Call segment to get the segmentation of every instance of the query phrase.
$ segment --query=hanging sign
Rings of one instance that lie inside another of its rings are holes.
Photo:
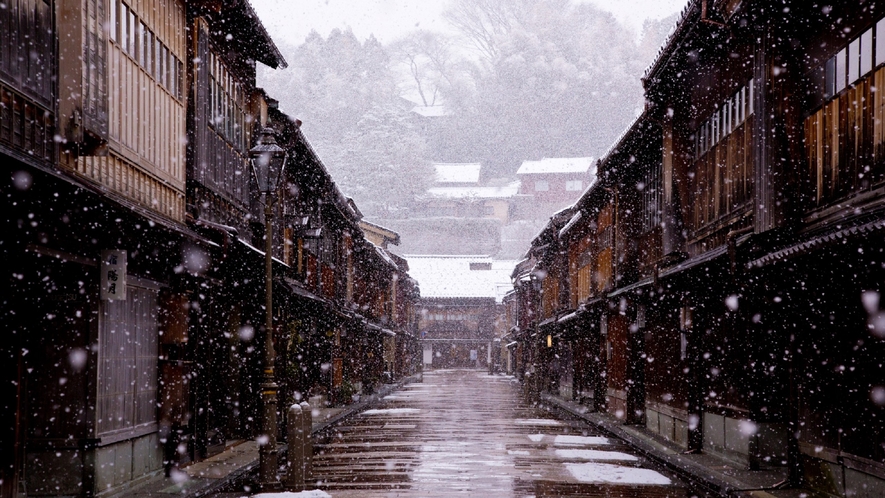
[[[103,250],[101,257],[101,289],[100,298],[103,300],[126,300],[127,260],[127,253],[123,250]]]

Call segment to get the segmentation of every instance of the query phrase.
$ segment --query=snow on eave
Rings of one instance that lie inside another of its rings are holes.
[[[570,229],[581,219],[583,214],[581,210],[577,210],[573,215],[569,221],[560,229],[558,234],[560,239],[564,238]]]
[[[675,50],[675,44],[676,40],[682,37],[683,33],[689,24],[688,20],[692,12],[698,9],[699,4],[699,0],[689,0],[688,5],[687,3],[666,40],[658,52],[654,62],[646,69],[642,78],[644,85],[648,81],[665,66],[666,62]]]
[[[297,138],[302,144],[310,160],[317,168],[326,181],[330,189],[331,196],[334,204],[343,217],[355,225],[361,220],[363,215],[351,198],[345,196],[338,185],[334,180],[320,157],[307,138],[299,125],[294,132]],[[298,121],[281,111],[277,110],[275,111],[293,122]],[[265,90],[258,89],[263,92]]]
[[[375,251],[382,259],[385,262],[398,271],[401,270],[397,264],[387,253],[384,249],[378,246],[371,242],[367,241],[367,243],[371,245]]]
[[[481,173],[481,163],[431,163],[435,170],[435,179],[436,183],[469,183],[474,184],[479,182]]]
[[[529,252],[536,247],[536,242],[546,233],[555,229],[557,224],[562,222],[562,218],[568,214],[570,218],[572,213],[577,207],[577,203],[574,203],[554,213],[543,227],[532,239],[531,245]]]
[[[407,254],[402,256],[408,259],[421,259],[425,258],[430,259],[437,259],[441,258],[446,259],[461,259],[484,260],[491,260],[491,256],[487,254],[481,255],[464,255],[442,254]]]
[[[586,174],[590,169],[594,161],[594,157],[570,157],[566,158],[561,157],[557,158],[543,158],[537,161],[525,160],[515,174],[519,175],[538,174]]]
[[[499,187],[436,187],[428,189],[427,193],[436,198],[455,199],[504,199],[514,197],[518,192],[520,184],[518,181],[505,186]]]
[[[368,221],[361,218],[357,225],[365,225],[380,235],[393,245],[399,245],[401,241],[400,234],[390,229]],[[365,233],[366,229],[362,226],[360,227]]]
[[[642,122],[644,122],[648,117],[648,110],[646,109],[638,116],[633,121],[633,122],[624,129],[600,158],[596,165],[605,165],[615,153],[619,152],[629,136],[637,130]],[[600,167],[597,166],[597,174]]]

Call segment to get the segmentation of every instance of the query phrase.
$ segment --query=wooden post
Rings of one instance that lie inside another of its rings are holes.
[[[673,117],[668,113],[664,118],[662,125],[663,138],[662,177],[663,196],[662,203],[662,252],[664,256],[676,257],[684,251],[684,241],[682,217],[681,211],[682,207],[681,197],[678,184],[681,180],[679,169],[681,165],[679,137],[676,136],[677,132],[674,126]]]
[[[304,461],[303,457],[304,437],[302,420],[304,416],[302,408],[299,404],[294,404],[289,408],[288,415],[288,447],[287,470],[284,484],[287,489],[293,491],[301,491],[304,487]]]
[[[302,444],[303,479],[306,487],[312,478],[312,459],[313,455],[312,434],[312,407],[306,402],[301,402],[300,405],[302,412],[302,433],[303,437]]]

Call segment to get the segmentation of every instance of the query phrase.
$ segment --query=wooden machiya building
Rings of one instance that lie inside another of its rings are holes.
[[[345,358],[337,338],[351,331],[378,350],[378,368],[353,373],[381,383],[387,370],[395,377],[412,373],[403,351],[414,351],[414,288],[403,261],[382,254],[362,236],[359,210],[341,194],[299,128],[299,123],[278,111],[274,100],[255,88],[255,63],[281,67],[283,60],[247,2],[23,1],[0,8],[0,160],[5,172],[2,253],[10,269],[1,309],[8,336],[0,347],[3,404],[0,417],[0,497],[106,495],[123,492],[177,464],[209,456],[232,442],[255,437],[261,412],[259,383],[264,361],[264,309],[259,302],[264,289],[264,221],[262,203],[251,175],[248,151],[255,145],[258,131],[269,125],[289,157],[286,181],[273,217],[274,319],[281,407],[319,385],[345,402],[334,366]]]
[[[529,250],[532,263],[522,276],[539,282],[515,287],[542,294],[524,306],[536,306],[537,316],[519,343],[534,352],[530,368],[541,373],[540,390],[580,401],[630,424],[644,424],[650,431],[689,450],[709,452],[756,469],[780,467],[788,471],[788,482],[843,496],[878,496],[885,488],[885,400],[883,394],[885,340],[879,322],[883,275],[883,166],[885,107],[881,89],[885,81],[885,12],[874,1],[824,6],[792,1],[788,9],[768,1],[692,1],[644,79],[648,108],[598,163],[598,178],[574,206],[554,216]]]
[[[496,322],[502,310],[502,300],[509,286],[510,261],[494,261],[489,256],[411,255],[406,257],[413,276],[420,286],[420,311],[417,316],[423,353],[422,362],[426,368],[476,368],[491,369],[500,359],[500,346],[496,346],[506,331],[501,329]]]
[[[9,336],[3,347],[2,465],[0,491],[1,496],[90,495],[132,484],[162,468],[158,409],[160,386],[157,361],[166,292],[177,285],[174,268],[181,264],[183,246],[205,247],[208,241],[185,225],[185,79],[183,67],[187,44],[184,2],[142,2],[132,8],[123,2],[58,1],[11,2],[0,13],[2,104],[0,108],[0,156],[6,176],[3,251],[9,266],[18,270],[9,277],[3,313]]]
[[[264,300],[255,297],[264,295],[264,231],[263,204],[252,177],[249,153],[263,127],[274,126],[279,142],[285,139],[289,120],[271,119],[268,110],[275,103],[255,86],[257,62],[275,68],[286,64],[248,3],[188,2],[185,10],[188,36],[185,70],[189,84],[187,88],[186,183],[188,226],[214,243],[207,249],[188,247],[178,290],[168,298],[179,304],[173,313],[168,313],[160,351],[160,368],[170,409],[161,411],[162,429],[167,448],[187,447],[185,454],[167,451],[166,459],[181,464],[215,454],[233,441],[253,438],[260,426],[260,401],[256,391],[262,373],[264,353]],[[274,219],[274,256],[279,258],[283,233],[281,220]],[[288,293],[275,284],[275,311],[280,307]],[[278,210],[287,200],[282,197],[276,204]]]

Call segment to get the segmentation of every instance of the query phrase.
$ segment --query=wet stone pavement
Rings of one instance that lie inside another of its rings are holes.
[[[314,470],[315,487],[337,497],[447,497],[452,496],[505,497],[543,497],[566,496],[607,497],[689,497],[698,495],[677,478],[635,454],[620,441],[602,436],[580,421],[558,419],[550,412],[527,404],[523,399],[519,384],[511,377],[492,375],[476,370],[438,370],[424,373],[423,383],[409,384],[373,407],[331,429],[328,435],[315,443]]]

